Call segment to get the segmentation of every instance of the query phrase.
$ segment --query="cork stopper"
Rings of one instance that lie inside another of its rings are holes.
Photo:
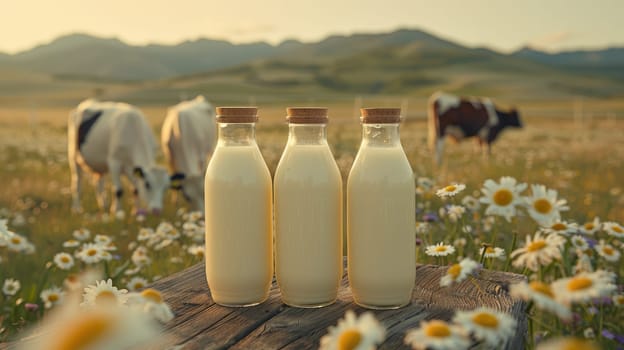
[[[217,115],[217,122],[222,123],[254,123],[258,121],[257,113],[258,109],[257,107],[216,107]]]
[[[361,119],[362,123],[373,124],[380,124],[399,123],[401,119],[401,108],[361,108]]]
[[[288,107],[287,110],[287,119],[289,123],[298,124],[323,124],[328,122],[328,108],[320,107]]]

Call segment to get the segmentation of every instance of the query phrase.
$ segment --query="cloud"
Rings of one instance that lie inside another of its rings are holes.
[[[556,32],[552,32],[529,40],[528,45],[530,47],[542,49],[552,49],[557,46],[568,41],[576,35],[570,31],[558,31]]]

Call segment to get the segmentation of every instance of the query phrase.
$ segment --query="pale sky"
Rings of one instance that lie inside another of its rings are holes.
[[[130,44],[164,43],[171,44],[201,37],[224,39],[235,42],[266,41],[274,44],[290,37],[304,41],[316,41],[332,34],[348,34],[356,32],[383,32],[401,28],[417,28],[468,46],[486,46],[506,53],[527,44],[551,51],[576,48],[603,48],[607,46],[624,46],[624,0],[350,0],[255,0],[249,1],[219,0],[0,0],[0,52],[15,53],[49,41],[63,34],[82,32],[105,37],[117,37]]]

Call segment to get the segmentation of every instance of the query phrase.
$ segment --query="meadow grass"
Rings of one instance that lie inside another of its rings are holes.
[[[0,219],[8,219],[9,229],[26,237],[36,246],[36,253],[28,255],[13,253],[0,247],[0,281],[10,278],[19,279],[22,285],[21,302],[37,303],[41,286],[60,285],[70,272],[78,272],[86,266],[78,261],[71,271],[62,271],[50,264],[44,278],[44,270],[57,252],[72,252],[61,245],[71,238],[74,230],[85,228],[94,234],[110,235],[117,249],[106,266],[108,276],[114,275],[116,270],[131,267],[126,264],[135,247],[139,230],[144,227],[155,229],[162,222],[172,222],[179,230],[183,221],[177,210],[186,204],[169,192],[166,198],[165,209],[162,217],[148,217],[143,223],[131,215],[119,220],[111,217],[96,208],[93,188],[87,180],[83,184],[83,214],[70,213],[69,169],[67,164],[65,124],[69,108],[53,107],[38,110],[16,108],[0,110],[0,159],[3,165],[0,175]],[[597,216],[602,221],[624,222],[624,146],[624,121],[616,118],[596,118],[580,122],[569,115],[558,118],[546,118],[535,115],[524,118],[525,129],[505,131],[494,147],[492,157],[484,158],[471,142],[455,144],[448,142],[442,166],[434,166],[426,141],[427,127],[424,118],[408,118],[401,127],[402,143],[416,176],[433,179],[435,190],[454,182],[467,184],[463,195],[482,196],[479,192],[486,178],[497,180],[502,176],[511,176],[522,182],[544,185],[558,191],[559,197],[567,200],[571,210],[562,213],[563,219],[582,224]],[[513,231],[518,232],[518,243],[535,232],[536,226],[526,217],[509,223],[504,220],[496,220],[494,233],[479,231],[482,217],[471,217],[460,220],[461,225],[472,225],[483,237],[462,234],[457,223],[446,222],[421,238],[424,245],[443,241],[452,245],[457,238],[476,238],[508,249],[511,245]],[[341,171],[344,184],[360,142],[360,126],[355,116],[353,101],[329,104],[331,122],[328,127],[328,140]],[[257,139],[270,171],[274,172],[287,138],[287,129],[284,119],[284,106],[269,105],[261,110],[261,121],[257,127]],[[153,263],[141,269],[140,275],[151,281],[183,269],[202,260],[186,251],[195,242],[187,238],[182,238],[161,250],[149,252]],[[419,210],[415,221],[422,221],[424,214],[438,213],[448,203],[429,192],[417,197]],[[157,133],[166,108],[162,106],[144,106],[144,110]],[[419,246],[419,263],[450,264],[458,258],[441,259],[427,256]],[[457,253],[475,258],[478,245],[471,241]],[[6,339],[24,326],[23,322],[10,325],[0,335],[0,339]],[[114,282],[123,287],[130,277],[120,273]],[[505,262],[493,262],[485,267],[510,269]],[[612,265],[618,275],[618,285],[622,283],[622,264]],[[11,306],[17,299],[4,298],[2,309]],[[397,99],[380,100],[379,104],[395,104]],[[123,204],[129,214],[130,204],[127,197]],[[616,325],[615,332],[624,332],[621,325]],[[623,319],[620,310],[615,319]],[[617,104],[610,109],[623,108]]]

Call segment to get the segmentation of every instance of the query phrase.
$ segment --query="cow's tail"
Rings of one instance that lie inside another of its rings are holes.
[[[436,156],[437,148],[436,146],[438,138],[438,121],[436,107],[437,93],[429,97],[427,110],[428,116],[428,146],[435,158]]]

